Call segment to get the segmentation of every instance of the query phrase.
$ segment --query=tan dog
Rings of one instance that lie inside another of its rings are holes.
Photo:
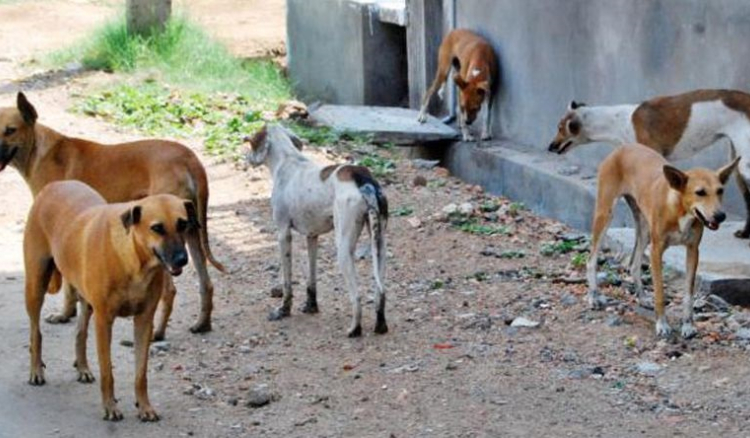
[[[68,179],[76,179],[84,182],[96,190],[109,202],[125,202],[139,199],[152,194],[166,193],[192,201],[196,207],[201,228],[194,229],[187,236],[190,254],[200,278],[201,310],[198,322],[189,329],[194,333],[209,331],[211,326],[213,286],[207,272],[206,259],[223,273],[225,268],[214,259],[209,246],[206,223],[209,191],[205,169],[192,151],[179,143],[157,140],[148,140],[107,146],[84,140],[67,137],[37,122],[37,112],[23,94],[18,93],[16,108],[0,108],[0,172],[8,165],[16,168],[24,178],[35,196],[50,182]],[[167,283],[162,304],[162,317],[153,337],[163,339],[175,294],[174,286],[170,278]],[[66,305],[61,315],[48,318],[50,322],[65,322],[75,314],[75,291],[66,286]]]
[[[136,363],[135,393],[140,419],[144,421],[157,421],[158,417],[151,406],[147,392],[147,363],[154,316],[167,277],[165,268],[173,275],[179,275],[189,259],[184,245],[187,236],[198,227],[196,209],[192,203],[170,195],[156,195],[126,204],[107,204],[105,198],[80,181],[51,182],[38,194],[29,214],[24,236],[25,286],[26,306],[30,321],[30,385],[41,385],[45,383],[41,350],[40,313],[50,280],[61,275],[78,291],[82,303],[76,339],[76,368],[81,382],[90,383],[94,380],[88,365],[86,350],[88,323],[93,311],[100,372],[102,398],[106,420],[116,421],[122,419],[114,394],[111,355],[112,328],[115,318],[133,316]]]
[[[473,137],[469,131],[468,125],[472,124],[480,110],[484,109],[484,122],[481,135],[482,140],[491,139],[490,126],[491,98],[494,79],[497,73],[497,60],[491,45],[483,38],[475,33],[465,29],[457,29],[450,32],[444,39],[439,49],[438,64],[435,79],[424,97],[418,120],[421,124],[426,121],[428,105],[433,94],[440,88],[439,95],[443,99],[446,83],[451,67],[455,68],[458,72],[452,77],[459,89],[459,125],[461,129],[464,141],[474,141]]]
[[[651,242],[651,270],[654,287],[654,306],[656,314],[656,335],[663,337],[670,337],[671,329],[665,316],[662,268],[662,254],[670,245],[685,245],[687,250],[686,267],[687,287],[683,305],[682,336],[687,339],[697,334],[693,322],[693,299],[696,271],[699,260],[699,247],[704,227],[715,231],[727,217],[721,208],[724,185],[737,166],[739,157],[718,171],[696,168],[684,172],[670,165],[660,154],[645,146],[635,144],[619,147],[601,163],[598,173],[598,190],[592,236],[592,249],[587,265],[587,272],[589,292],[588,299],[592,308],[600,308],[604,301],[597,290],[596,275],[599,245],[610,221],[615,202],[621,197],[629,198],[637,217],[636,242],[633,261],[630,267],[639,299],[642,294],[641,267],[647,241]]]

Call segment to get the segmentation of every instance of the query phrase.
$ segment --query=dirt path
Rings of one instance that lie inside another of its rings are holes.
[[[212,272],[216,287],[214,332],[198,336],[187,333],[198,309],[197,280],[191,268],[179,278],[177,304],[168,333],[168,343],[152,352],[149,374],[151,399],[163,419],[157,424],[139,424],[133,405],[133,350],[118,343],[131,337],[130,321],[117,321],[113,351],[117,393],[126,418],[121,424],[101,422],[98,386],[78,384],[72,367],[74,326],[42,325],[48,385],[34,388],[26,384],[28,368],[28,324],[23,305],[23,277],[20,246],[24,221],[31,199],[23,181],[12,168],[0,173],[0,297],[0,358],[0,437],[180,437],[238,437],[242,436],[410,438],[414,437],[585,436],[619,437],[662,436],[747,436],[750,384],[747,378],[747,342],[728,335],[718,316],[707,315],[698,325],[704,337],[684,343],[656,342],[651,323],[635,314],[632,299],[616,287],[606,292],[623,300],[605,312],[590,312],[582,302],[583,287],[556,283],[552,279],[572,273],[570,255],[540,256],[544,242],[556,241],[571,230],[500,201],[498,212],[476,213],[507,233],[482,237],[457,230],[442,218],[445,205],[469,202],[476,208],[495,199],[431,170],[418,170],[401,160],[385,187],[393,212],[415,211],[409,216],[394,216],[389,223],[388,315],[391,334],[373,336],[374,310],[369,298],[364,309],[365,336],[357,341],[345,338],[350,309],[335,266],[334,244],[329,236],[322,240],[319,267],[320,315],[298,314],[282,322],[267,322],[266,314],[278,301],[267,294],[278,278],[277,253],[270,219],[268,173],[261,169],[244,172],[203,155],[211,183],[210,233],[215,254],[231,268],[230,276]],[[114,142],[138,137],[95,120],[70,114],[71,94],[85,92],[90,84],[112,79],[96,75],[30,94],[43,122],[67,134]],[[294,279],[304,285],[306,255],[300,238],[294,239]],[[269,405],[258,408],[246,407],[252,389],[260,388],[277,396]],[[508,323],[520,315],[541,324],[535,328],[510,327]],[[362,288],[369,291],[369,261],[360,261]],[[734,308],[733,323],[747,326],[750,316]],[[308,153],[322,161],[333,158],[325,150],[311,148]],[[58,309],[60,296],[52,296],[45,305],[45,313]],[[11,105],[14,96],[0,93],[0,106]],[[417,174],[428,181],[426,188],[411,185]],[[669,307],[675,322],[679,299]],[[297,304],[304,290],[296,285]]]

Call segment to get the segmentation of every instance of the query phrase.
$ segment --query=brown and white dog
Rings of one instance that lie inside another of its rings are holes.
[[[440,89],[438,93],[442,100],[451,67],[457,71],[452,78],[459,89],[459,125],[461,129],[464,141],[473,141],[474,138],[467,127],[472,124],[480,110],[484,110],[484,121],[481,134],[481,140],[491,139],[490,122],[492,93],[498,67],[494,51],[489,43],[485,39],[473,32],[465,29],[457,29],[450,32],[444,39],[439,48],[438,65],[434,81],[424,96],[418,119],[419,123],[425,123],[427,116],[427,108],[433,94]]]
[[[107,145],[65,136],[37,122],[37,112],[23,93],[18,93],[16,107],[0,108],[0,171],[9,166],[16,168],[23,177],[35,197],[49,182],[70,179],[83,181],[97,191],[109,202],[125,202],[139,199],[149,195],[165,193],[192,201],[196,207],[201,227],[191,230],[187,237],[191,258],[200,278],[201,310],[198,321],[190,329],[193,333],[210,331],[211,325],[213,286],[208,275],[206,260],[224,273],[224,268],[211,254],[207,231],[207,213],[209,192],[206,172],[197,156],[188,148],[178,143],[160,140],[148,140],[112,145]],[[164,337],[176,290],[169,278],[162,302],[162,316],[154,335],[156,340]],[[66,322],[75,314],[76,294],[65,282],[65,304],[62,314],[49,317],[48,322]]]
[[[663,337],[670,336],[671,330],[665,315],[662,266],[662,256],[667,247],[674,245],[686,245],[686,292],[683,301],[683,315],[681,333],[684,338],[689,338],[697,334],[693,322],[693,299],[696,271],[699,260],[699,247],[704,227],[716,231],[727,216],[722,210],[722,200],[724,185],[739,162],[739,157],[717,171],[700,168],[683,171],[669,165],[665,158],[650,148],[636,144],[619,147],[606,158],[599,167],[596,206],[592,234],[592,247],[587,265],[588,299],[592,308],[600,308],[604,301],[597,289],[596,274],[599,247],[610,221],[615,202],[621,197],[629,198],[631,206],[635,206],[634,213],[638,218],[636,231],[637,241],[633,261],[630,267],[639,299],[643,291],[641,279],[642,260],[648,241],[651,246],[651,270],[654,287],[654,306],[656,314],[656,335]]]
[[[26,306],[30,321],[30,385],[45,384],[40,325],[40,312],[51,281],[59,282],[60,274],[77,290],[81,300],[81,312],[76,339],[76,366],[79,382],[90,383],[95,381],[87,363],[86,346],[89,321],[93,312],[100,372],[100,381],[105,420],[117,421],[123,418],[115,400],[111,358],[112,328],[116,317],[133,317],[136,364],[135,392],[139,418],[144,421],[157,421],[158,417],[150,403],[147,391],[147,364],[155,311],[168,277],[167,272],[178,276],[188,261],[185,243],[188,236],[198,225],[196,209],[192,202],[183,200],[172,195],[154,195],[126,204],[108,204],[101,195],[79,180],[51,182],[38,193],[30,211],[24,235],[25,289]]]
[[[321,166],[311,161],[300,152],[301,143],[280,126],[267,126],[260,131],[250,140],[250,147],[246,155],[247,162],[254,166],[265,165],[270,169],[273,181],[271,200],[274,222],[278,229],[278,238],[282,262],[283,290],[283,303],[269,315],[269,320],[276,320],[290,316],[292,303],[292,258],[291,254],[292,236],[293,229],[307,238],[309,266],[306,303],[300,310],[305,313],[317,313],[316,268],[318,236],[335,230],[338,263],[352,304],[352,322],[348,332],[349,337],[361,336],[361,301],[358,287],[354,253],[357,241],[365,224],[370,233],[376,294],[376,316],[375,333],[382,334],[388,331],[385,315],[385,291],[384,287],[386,254],[385,233],[388,216],[387,199],[367,168],[359,166],[343,165]]]
[[[651,148],[669,160],[677,160],[690,157],[722,138],[729,138],[732,146],[732,157],[740,155],[743,159],[739,165],[736,180],[746,204],[747,216],[745,227],[734,234],[739,238],[750,238],[750,189],[747,184],[750,179],[750,168],[747,161],[750,157],[750,94],[732,90],[698,90],[678,95],[658,97],[636,105],[593,106],[572,102],[558,124],[557,134],[549,146],[549,151],[562,154],[582,144],[594,142],[608,142],[617,145],[637,142]]]

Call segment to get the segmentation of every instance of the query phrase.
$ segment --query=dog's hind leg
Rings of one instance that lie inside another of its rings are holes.
[[[52,324],[63,324],[69,322],[71,318],[76,317],[76,305],[78,301],[75,289],[63,278],[62,288],[63,292],[63,306],[61,312],[48,315],[45,319],[46,322]]]
[[[176,288],[171,277],[168,277],[164,282],[164,287],[159,305],[159,321],[152,338],[155,341],[160,341],[165,339],[166,329],[173,309],[173,305],[176,294]]]
[[[87,342],[89,322],[92,314],[92,309],[91,305],[79,298],[79,305],[81,309],[78,321],[75,346],[76,348],[76,358],[74,365],[78,373],[78,382],[85,383],[93,383],[95,379],[93,374],[90,370],[87,358]]]
[[[606,175],[607,171],[605,167],[609,163],[605,161],[600,167],[596,205],[592,233],[591,253],[587,262],[588,301],[591,309],[601,309],[606,302],[605,298],[601,296],[598,290],[597,279],[598,254],[603,236],[607,229],[612,216],[612,209],[617,198],[620,195],[619,188],[602,180],[601,175]]]
[[[358,337],[362,335],[361,322],[362,311],[361,308],[361,299],[358,289],[356,269],[354,262],[354,255],[356,243],[364,225],[364,216],[361,214],[350,214],[351,208],[346,204],[346,200],[340,200],[335,208],[334,213],[337,253],[338,264],[344,279],[345,284],[349,294],[352,307],[352,321],[348,333],[348,337]]]
[[[642,280],[643,260],[645,252],[649,239],[649,234],[648,225],[641,214],[641,219],[637,223],[635,231],[636,235],[636,244],[633,253],[633,259],[630,266],[630,272],[634,282],[636,298],[641,307],[653,309],[653,300],[651,295],[647,295],[644,290]]]
[[[318,236],[308,236],[307,239],[308,261],[308,268],[309,268],[307,284],[307,300],[300,310],[302,313],[318,313],[319,311],[317,301],[316,278],[316,267],[318,247]]]
[[[291,278],[292,272],[292,240],[291,229],[289,225],[285,225],[284,227],[279,229],[278,235],[278,239],[282,264],[281,268],[283,280],[283,301],[281,305],[270,313],[268,319],[273,321],[282,319],[291,315],[291,309],[293,297],[292,290],[292,282]]]
[[[388,327],[386,321],[385,313],[386,295],[384,286],[386,262],[385,229],[387,219],[381,216],[379,212],[371,210],[368,213],[368,223],[370,231],[373,265],[373,272],[376,289],[376,318],[375,333],[380,334],[384,334],[388,332]]]
[[[750,188],[747,180],[739,170],[735,171],[735,178],[744,202],[746,211],[746,220],[743,229],[735,232],[735,237],[745,239],[750,237]],[[737,151],[735,148],[735,143],[732,139],[731,144],[731,160],[737,157]]]
[[[42,360],[42,337],[40,326],[41,309],[43,305],[48,282],[54,269],[54,263],[51,258],[39,257],[35,254],[30,256],[26,255],[25,269],[26,273],[25,296],[26,309],[30,322],[30,369],[29,384],[37,386],[45,384],[44,370],[45,366]]]
[[[211,317],[213,306],[213,298],[214,288],[208,273],[206,256],[202,248],[200,240],[199,230],[195,230],[190,233],[188,237],[188,249],[195,268],[199,276],[199,287],[201,299],[201,308],[199,317],[197,322],[189,328],[191,333],[202,333],[211,331]],[[167,282],[172,283],[171,279]],[[167,325],[165,320],[164,325]]]

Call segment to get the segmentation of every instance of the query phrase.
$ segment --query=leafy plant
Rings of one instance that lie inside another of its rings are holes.
[[[380,156],[376,154],[369,154],[359,160],[358,159],[358,164],[369,168],[376,178],[382,178],[389,175],[395,171],[396,165],[394,161]]]
[[[413,214],[414,212],[414,208],[409,206],[399,206],[392,211],[392,215],[394,216],[401,217],[409,216]]]

